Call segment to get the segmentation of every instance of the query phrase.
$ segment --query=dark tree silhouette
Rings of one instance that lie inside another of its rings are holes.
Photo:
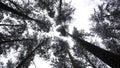
[[[88,42],[78,37],[72,35],[67,32],[66,31],[64,28],[61,28],[61,31],[59,28],[59,30],[61,33],[66,33],[70,36],[75,40],[77,41],[75,42],[77,42],[84,48],[88,51],[95,55],[97,57],[104,62],[110,66],[114,68],[119,68],[120,66],[120,56],[113,53],[105,50],[97,46],[95,46],[95,45]],[[63,32],[63,31],[64,31],[65,32]],[[64,35],[65,34],[63,34],[63,35]]]
[[[74,68],[79,68],[78,64],[77,64],[69,51],[68,49],[67,52],[71,61],[72,64]]]

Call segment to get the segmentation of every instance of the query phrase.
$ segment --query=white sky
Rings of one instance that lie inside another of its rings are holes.
[[[83,29],[85,29],[85,31],[89,32],[90,24],[91,24],[89,20],[90,14],[94,13],[93,12],[93,10],[96,6],[97,8],[97,5],[101,3],[99,0],[64,0],[67,1],[72,1],[72,4],[76,9],[73,16],[74,19],[72,23],[74,24],[70,25],[70,28],[75,26],[76,28],[77,26],[78,30]],[[32,65],[28,68],[51,68],[50,64],[49,66],[50,63],[46,61],[42,60],[44,59],[38,59],[40,58],[36,56],[35,60],[34,61],[36,62],[34,62],[36,66],[36,67],[33,65]],[[72,32],[72,29],[71,30]]]
[[[70,26],[75,26],[79,29],[84,29],[89,32],[89,28],[91,23],[90,24],[89,17],[90,19],[90,14],[92,14],[95,7],[97,7],[98,4],[100,4],[100,0],[72,0],[72,5],[76,8],[75,13],[73,17],[74,17],[74,21],[72,25]]]

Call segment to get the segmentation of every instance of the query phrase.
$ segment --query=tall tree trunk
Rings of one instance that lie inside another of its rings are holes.
[[[80,48],[82,51],[83,56],[87,59],[85,60],[88,61],[93,68],[97,68],[96,67],[92,62],[85,52],[86,52],[82,46]]]
[[[17,68],[22,68],[22,67],[28,59],[29,59],[33,56],[34,56],[35,51],[40,47],[45,44],[47,43],[45,42],[47,42],[49,38],[45,39],[47,40],[44,40],[39,44],[26,56],[16,67]]]
[[[120,56],[113,53],[105,50],[97,46],[95,46],[95,45],[88,42],[77,37],[75,37],[67,32],[67,34],[73,38],[75,40],[84,48],[93,54],[105,63],[112,67],[113,68],[120,68]]]
[[[74,59],[69,51],[70,50],[67,50],[70,60],[72,64],[73,68],[79,68],[79,67],[74,60]]]
[[[44,25],[46,24],[41,21],[36,19],[34,19],[16,10],[8,6],[1,2],[0,3],[0,9],[11,12],[12,13],[22,17],[26,19],[32,20],[36,22],[38,22],[42,25]]]
[[[73,67],[74,68],[79,68],[75,62],[74,59],[70,53],[68,49],[66,49],[68,54]],[[60,24],[62,24],[61,16],[62,12],[61,14],[62,6],[62,0],[60,0],[59,3],[59,11],[58,11],[60,19],[59,22],[60,20]]]
[[[58,18],[59,18],[57,22],[56,23],[57,25],[62,24],[62,17],[61,19],[62,15],[61,16],[62,12],[62,0],[59,0],[59,4],[58,8],[59,6],[58,11]]]
[[[19,11],[16,10],[8,6],[1,2],[0,3],[0,9],[2,9],[10,12],[22,17],[32,20],[33,19],[24,14],[19,12]]]
[[[24,9],[13,1],[11,0],[8,1],[13,4],[17,9],[18,10],[22,12],[24,12],[21,10],[25,10]]]
[[[84,53],[83,54],[86,59],[91,65],[93,68],[97,68],[96,67],[91,61],[88,56]]]

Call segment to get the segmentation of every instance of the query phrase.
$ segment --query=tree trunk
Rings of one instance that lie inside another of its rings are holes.
[[[88,42],[77,37],[75,37],[72,35],[68,33],[67,34],[73,38],[75,40],[82,46],[84,47],[82,48],[84,48],[93,54],[105,63],[112,67],[113,68],[120,68],[120,56],[113,53],[105,50],[97,46],[95,46],[95,45]]]
[[[92,68],[96,68],[96,67],[92,62],[85,52],[87,52],[83,50],[85,50],[81,45],[81,48],[80,48],[82,51],[83,56],[87,59],[85,60],[88,61],[92,67]]]
[[[75,63],[74,59],[70,53],[69,50],[67,50],[70,60],[72,64],[73,68],[79,68],[77,64]]]
[[[45,24],[41,21],[36,19],[34,19],[16,10],[8,6],[1,2],[0,3],[0,9],[11,12],[12,13],[22,17],[30,20],[34,20],[33,21],[41,23],[43,25]]]
[[[83,54],[86,59],[91,65],[93,68],[97,68],[96,67],[91,61],[88,56],[84,53]]]
[[[34,56],[35,51],[40,47],[46,43],[47,40],[48,42],[48,38],[45,40],[44,40],[38,45],[25,57],[16,67],[17,68],[21,68],[25,63],[25,62],[33,56]]]
[[[13,1],[9,0],[9,2],[13,4],[19,11],[24,12],[21,10],[25,10],[24,9]]]

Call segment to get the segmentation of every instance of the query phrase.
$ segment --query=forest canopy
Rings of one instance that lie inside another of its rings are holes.
[[[120,4],[119,0],[111,1],[113,0],[107,0],[103,1],[103,4],[99,5],[98,6],[97,10],[95,9],[93,14],[91,16],[91,20],[94,24],[91,29],[91,33],[85,32],[85,30],[81,30],[74,27],[73,30],[72,34],[69,33],[69,25],[72,24],[73,16],[72,18],[73,13],[74,15],[75,7],[72,6],[70,2],[68,3],[63,0],[12,0],[0,0],[0,59],[6,59],[6,63],[4,60],[0,60],[0,68],[28,68],[32,65],[36,65],[34,63],[35,56],[38,54],[39,58],[43,58],[45,61],[49,61],[52,68],[85,68],[89,67],[96,68],[106,68],[110,67],[115,68],[120,68],[120,56],[119,35],[119,4]],[[86,39],[90,37],[95,37],[96,35],[100,37],[103,41],[102,44],[104,44],[106,48],[106,50],[101,48],[100,47],[97,43],[98,42],[88,42]],[[74,42],[73,46],[70,45],[69,42]],[[54,35],[56,31],[59,35]],[[12,56],[9,60],[10,54],[12,54],[13,58]],[[65,40],[68,39],[70,40]]]

